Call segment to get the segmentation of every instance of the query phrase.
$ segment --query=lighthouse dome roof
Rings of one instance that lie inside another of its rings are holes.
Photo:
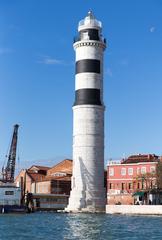
[[[98,29],[102,28],[102,23],[96,19],[93,13],[91,12],[93,11],[89,11],[87,15],[84,19],[79,22],[78,29],[80,31],[84,29],[90,29],[88,28]]]

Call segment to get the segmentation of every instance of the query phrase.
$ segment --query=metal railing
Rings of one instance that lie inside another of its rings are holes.
[[[79,41],[81,41],[81,40],[80,36],[75,36],[73,39],[73,43],[75,43]],[[100,37],[100,40],[98,41],[104,42],[102,43],[106,44],[106,38]],[[89,41],[90,40],[91,42],[90,38],[89,40],[86,41]],[[98,40],[93,40],[96,41]]]

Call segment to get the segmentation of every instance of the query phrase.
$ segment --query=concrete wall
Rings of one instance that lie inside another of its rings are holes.
[[[25,182],[25,191],[31,192],[31,187],[32,181],[31,177],[27,174],[26,173],[26,170],[23,169],[16,178],[15,180],[15,184],[20,187],[21,187],[21,177],[23,180],[22,186],[24,189],[24,180]],[[25,177],[25,173],[26,175]],[[24,190],[23,188],[22,190]]]
[[[134,204],[134,196],[133,198],[131,194],[110,194],[112,195],[108,195],[107,198],[107,204],[112,205],[119,204],[119,203],[123,205],[127,205]]]
[[[70,196],[63,194],[64,195],[56,194],[33,194],[33,198],[34,208],[38,210],[44,209],[49,210],[55,209],[56,210],[62,209],[63,210],[66,206],[67,208],[68,201],[68,197]]]
[[[162,205],[106,205],[106,213],[109,214],[131,214],[148,215],[162,215]]]
[[[2,186],[4,187],[0,187],[0,205],[20,205],[21,193],[21,189],[19,188],[14,187],[10,186]]]

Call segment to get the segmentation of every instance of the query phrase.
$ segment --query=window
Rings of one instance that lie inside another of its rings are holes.
[[[141,174],[145,174],[146,172],[146,167],[142,167],[141,170]]]
[[[110,176],[114,176],[114,168],[110,168],[109,170],[109,174]]]
[[[155,173],[155,166],[151,166],[150,168],[150,172],[153,173]]]
[[[61,172],[56,172],[50,175],[54,176],[66,176],[68,174]]]
[[[122,176],[126,175],[126,168],[121,168],[121,174]]]
[[[5,195],[14,195],[14,191],[5,191]]]
[[[112,183],[109,184],[109,189],[112,189]]]
[[[128,186],[129,190],[132,189],[132,183],[129,183]]]
[[[140,169],[141,168],[137,167],[137,175],[141,174],[140,173]]]
[[[128,175],[133,175],[133,168],[128,168]]]
[[[125,183],[122,183],[122,190],[126,189],[125,188]]]
[[[83,32],[82,35],[82,39],[85,40],[89,40],[89,37],[88,32]]]

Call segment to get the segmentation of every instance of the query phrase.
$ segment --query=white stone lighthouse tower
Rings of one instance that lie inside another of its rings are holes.
[[[83,20],[79,22],[78,31],[78,36],[74,42],[74,49],[76,53],[76,61],[75,68],[76,66],[75,79],[75,101],[73,107],[73,167],[72,188],[69,200],[69,204],[66,210],[73,212],[103,212],[105,209],[105,200],[104,177],[104,114],[103,91],[103,53],[106,47],[106,42],[102,35],[102,25],[100,21],[96,20],[92,12],[88,12],[88,14]]]

